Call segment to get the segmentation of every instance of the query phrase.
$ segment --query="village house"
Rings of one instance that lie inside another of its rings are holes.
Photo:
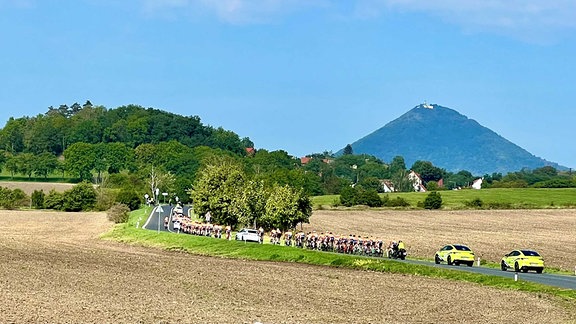
[[[385,180],[380,180],[380,184],[383,190],[383,192],[387,193],[394,192],[395,190],[394,185],[390,180],[384,179]]]
[[[411,169],[409,175],[408,173],[408,178],[411,182],[415,192],[426,192],[427,190],[424,185],[423,181],[420,175]]]
[[[482,188],[483,178],[479,178],[475,180],[474,180],[471,187],[478,190]]]

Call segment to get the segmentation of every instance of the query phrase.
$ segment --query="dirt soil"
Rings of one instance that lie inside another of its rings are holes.
[[[76,184],[64,183],[60,183],[38,182],[29,182],[7,181],[0,181],[0,187],[8,188],[12,190],[17,188],[22,190],[29,196],[36,190],[43,190],[46,195],[52,190],[59,192],[63,192],[72,189]]]
[[[447,321],[485,323],[503,322],[521,319],[523,323],[567,323],[576,318],[576,307],[570,307],[555,298],[483,287],[474,284],[418,277],[283,263],[259,262],[197,256],[151,248],[136,247],[98,239],[98,235],[112,227],[103,213],[74,213],[1,211],[0,219],[0,323],[300,323],[430,323]]]
[[[380,238],[388,242],[395,240],[403,240],[406,244],[409,255],[432,259],[435,252],[445,244],[456,243],[466,244],[479,256],[483,259],[499,263],[503,255],[515,249],[524,248],[535,249],[544,257],[546,266],[572,271],[576,265],[576,209],[555,209],[553,210],[503,210],[447,211],[400,211],[386,210],[342,211],[326,210],[314,211],[310,224],[304,227],[305,231],[315,230],[320,232],[331,231],[337,235],[350,234]]]

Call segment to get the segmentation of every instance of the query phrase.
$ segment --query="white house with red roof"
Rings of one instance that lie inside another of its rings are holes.
[[[408,173],[408,178],[411,182],[415,192],[426,192],[427,190],[424,185],[424,183],[420,175],[411,169],[409,175]]]

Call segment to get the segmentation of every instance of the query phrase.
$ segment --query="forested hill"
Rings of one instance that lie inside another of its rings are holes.
[[[36,154],[49,153],[60,156],[70,144],[82,142],[90,144],[107,143],[123,143],[127,146],[134,148],[142,144],[156,144],[173,140],[190,147],[205,146],[213,148],[218,148],[238,154],[245,154],[245,148],[254,146],[248,138],[241,139],[235,132],[203,125],[197,116],[187,117],[151,108],[145,108],[134,105],[123,106],[113,109],[108,109],[102,106],[94,106],[88,100],[83,106],[76,103],[71,106],[62,105],[57,108],[49,107],[47,112],[33,117],[12,117],[0,131],[0,149],[15,154],[23,152]]]
[[[381,128],[361,139],[351,144],[355,154],[367,154],[375,156],[385,161],[390,161],[396,156],[403,156],[408,166],[418,160],[429,161],[435,165],[450,171],[468,170],[474,174],[506,173],[524,169],[534,169],[546,166],[552,166],[558,169],[563,169],[559,165],[535,156],[489,129],[451,109],[437,105],[419,105]]]

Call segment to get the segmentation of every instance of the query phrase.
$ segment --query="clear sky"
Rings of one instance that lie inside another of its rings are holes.
[[[196,115],[206,124],[231,130],[254,141],[256,148],[282,149],[295,156],[326,151],[336,151],[383,126],[424,101],[455,109],[538,156],[576,169],[576,107],[572,105],[576,91],[576,1],[570,0],[155,0],[0,0],[0,122],[3,126],[9,117],[35,116],[46,112],[48,107],[87,101],[110,108],[133,104],[160,109],[187,116]]]

